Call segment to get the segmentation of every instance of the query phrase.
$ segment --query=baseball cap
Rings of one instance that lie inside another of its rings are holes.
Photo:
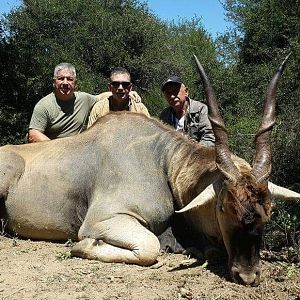
[[[163,92],[165,88],[168,83],[176,83],[181,84],[183,83],[181,79],[179,79],[181,78],[175,75],[171,75],[173,76],[169,76],[163,83],[161,88]]]

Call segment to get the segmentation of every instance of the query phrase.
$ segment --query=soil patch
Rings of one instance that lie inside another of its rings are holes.
[[[63,300],[70,299],[124,299],[129,300],[154,299],[158,300],[165,299],[261,299],[287,299],[300,300],[300,277],[299,266],[287,263],[262,261],[262,281],[259,287],[245,287],[229,281],[226,265],[209,265],[205,262],[201,262],[180,254],[162,254],[159,258],[159,263],[152,267],[142,267],[133,265],[117,264],[111,264],[77,258],[70,258],[69,252],[70,248],[63,244],[46,242],[38,242],[0,237],[0,299],[59,299]]]

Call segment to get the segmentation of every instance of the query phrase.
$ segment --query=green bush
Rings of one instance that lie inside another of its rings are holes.
[[[281,253],[284,259],[293,262],[299,262],[300,260],[300,203],[276,201],[276,205],[273,211],[272,216],[270,221],[266,227],[264,239],[264,248],[268,250],[275,251]]]

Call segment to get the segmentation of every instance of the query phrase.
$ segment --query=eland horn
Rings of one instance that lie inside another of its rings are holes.
[[[257,131],[255,139],[256,149],[256,153],[253,165],[252,174],[257,182],[260,183],[267,181],[270,175],[271,171],[271,158],[270,135],[273,127],[275,123],[275,117],[276,95],[278,83],[281,76],[283,72],[286,62],[291,54],[290,52],[278,68],[275,74],[270,82],[265,96],[263,117],[260,126]]]
[[[228,142],[228,136],[226,128],[223,120],[220,114],[216,97],[211,84],[205,72],[203,67],[200,63],[197,57],[194,55],[195,60],[203,83],[208,106],[209,114],[209,119],[210,119],[215,137],[216,163],[218,168],[226,178],[230,181],[235,183],[240,176],[240,172],[234,164],[231,158],[231,153],[229,149]]]

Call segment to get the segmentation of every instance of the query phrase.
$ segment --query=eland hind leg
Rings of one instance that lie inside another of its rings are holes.
[[[8,220],[7,219],[6,203],[5,203],[10,191],[13,191],[21,175],[24,173],[25,163],[23,158],[14,152],[2,151],[0,153],[0,235],[4,235],[7,228],[6,228]]]
[[[24,172],[25,164],[24,159],[19,155],[13,152],[9,152],[3,151],[5,152],[0,152],[0,198],[6,198],[12,186],[16,184],[23,173]]]

